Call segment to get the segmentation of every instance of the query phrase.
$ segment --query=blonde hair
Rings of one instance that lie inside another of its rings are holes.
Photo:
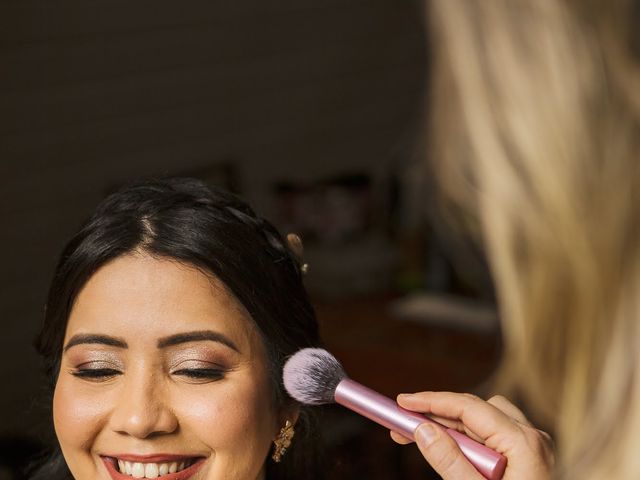
[[[640,205],[640,70],[632,55],[630,3],[625,1],[560,0],[433,0],[430,13],[434,78],[431,93],[430,144],[436,175],[448,199],[474,220],[489,259],[497,289],[505,339],[503,370],[539,417],[545,420],[555,433],[559,456],[558,477],[588,479],[640,479]]]

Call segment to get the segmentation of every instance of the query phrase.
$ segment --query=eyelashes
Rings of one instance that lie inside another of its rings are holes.
[[[75,376],[79,378],[94,380],[105,380],[109,378],[115,377],[117,375],[121,374],[121,372],[117,370],[109,368],[80,368],[70,372]]]
[[[225,376],[226,370],[217,368],[196,368],[194,369],[181,369],[174,372],[173,374],[189,378],[195,380],[217,380],[221,379]]]
[[[184,368],[171,372],[171,374],[198,383],[205,383],[209,381],[214,381],[223,379],[227,373],[227,369],[221,368]],[[70,373],[78,378],[90,381],[98,382],[110,380],[125,373],[119,370],[111,368],[77,368]]]

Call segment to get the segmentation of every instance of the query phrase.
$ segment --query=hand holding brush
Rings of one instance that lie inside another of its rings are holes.
[[[308,348],[299,351],[288,360],[284,368],[283,378],[286,389],[292,397],[304,404],[315,405],[338,403],[396,432],[394,438],[402,443],[416,440],[421,450],[430,442],[421,436],[433,431],[436,438],[439,434],[453,441],[437,444],[456,448],[459,456],[469,462],[451,463],[462,472],[462,476],[449,476],[445,478],[485,478],[491,480],[502,479],[507,465],[506,457],[453,428],[448,428],[421,414],[401,406],[392,400],[348,378],[339,362],[328,351]],[[401,400],[405,406],[411,408],[413,399],[414,404],[419,407],[423,405],[421,393]],[[528,476],[523,478],[545,478]]]
[[[427,461],[445,480],[482,480],[478,474],[452,438],[445,433],[450,429],[461,432],[507,457],[509,462],[501,480],[548,480],[554,461],[552,441],[548,434],[535,428],[521,411],[506,398],[498,395],[486,401],[476,396],[464,393],[442,392],[422,392],[413,394],[402,394],[397,397],[398,404],[405,409],[426,414],[432,417],[436,422],[419,426],[415,433],[416,444]],[[391,437],[398,443],[403,444],[412,443],[407,438],[391,430]]]

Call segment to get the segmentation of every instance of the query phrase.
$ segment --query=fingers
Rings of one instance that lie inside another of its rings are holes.
[[[460,421],[447,418],[442,416],[438,416],[433,414],[425,414],[425,416],[433,420],[443,426],[457,430],[463,427]]]
[[[484,478],[468,461],[464,456],[455,442],[443,429],[433,424],[426,423],[419,426],[416,432],[416,442],[422,454],[428,462],[441,477],[445,480],[484,480]]]
[[[422,392],[417,394],[397,396],[399,405],[409,410],[420,412],[440,422],[455,423],[454,428],[483,443],[488,447],[506,456],[508,460],[509,478],[541,480],[550,478],[554,462],[553,443],[548,435],[532,426],[521,411],[504,397],[497,396],[485,401],[473,395],[447,392]],[[466,459],[455,442],[442,426],[425,422],[415,431],[416,442],[423,456],[445,480],[482,479],[480,475]],[[392,438],[401,443],[409,443],[397,434],[392,434]]]
[[[390,430],[390,435],[393,440],[397,443],[403,445],[405,445],[413,442],[412,440],[408,439],[402,435],[398,434],[397,432],[391,431]]]
[[[493,436],[499,433],[503,435],[519,435],[519,427],[514,420],[495,406],[484,401],[473,395],[447,392],[422,392],[409,395],[398,395],[398,401],[399,405],[410,410],[439,416],[457,421],[456,429],[480,440],[484,443]]]
[[[497,395],[490,398],[487,402],[497,408],[505,414],[510,417],[522,424],[528,426],[532,426],[532,425],[521,410],[514,405],[507,399],[501,395]]]

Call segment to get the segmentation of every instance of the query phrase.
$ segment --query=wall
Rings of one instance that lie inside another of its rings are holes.
[[[238,169],[243,192],[258,209],[269,213],[270,184],[279,179],[305,180],[362,168],[377,173],[410,151],[422,100],[425,57],[421,12],[417,2],[393,0],[190,1],[182,2],[111,0],[13,0],[0,5],[0,187],[1,241],[0,318],[3,334],[0,338],[0,382],[8,388],[0,398],[0,433],[34,431],[44,415],[32,405],[40,390],[39,363],[30,346],[42,316],[47,286],[58,252],[66,239],[108,189],[139,175],[188,173],[223,160],[232,160]]]

